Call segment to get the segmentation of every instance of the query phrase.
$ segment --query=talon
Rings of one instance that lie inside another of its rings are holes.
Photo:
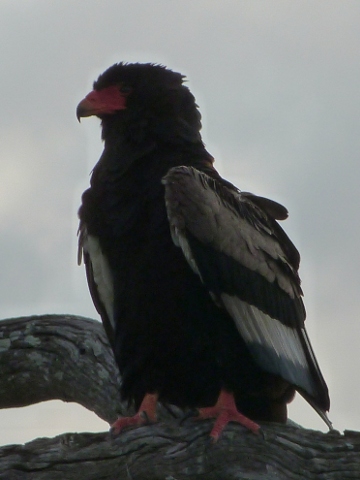
[[[140,415],[143,418],[144,422],[142,423],[146,424],[155,423],[151,421],[147,412],[146,411],[142,411],[141,410]]]
[[[130,417],[120,417],[112,424],[110,429],[110,433],[114,435],[118,435],[123,429],[132,426],[139,426],[157,422],[156,409],[158,394],[146,394],[140,406],[138,412],[134,416]]]
[[[217,418],[210,434],[210,436],[216,443],[227,424],[230,422],[237,422],[255,434],[258,434],[260,430],[260,426],[242,414],[237,410],[233,394],[224,390],[221,390],[219,397],[215,405],[211,407],[202,408],[198,410],[199,414],[198,419]]]
[[[145,423],[145,422],[141,414],[143,412],[141,412],[131,417],[121,417],[116,420],[111,426],[110,430],[111,434],[116,435],[118,435],[124,428],[132,426],[139,426]]]

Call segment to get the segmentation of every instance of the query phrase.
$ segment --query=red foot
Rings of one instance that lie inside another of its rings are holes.
[[[260,431],[260,426],[248,418],[243,415],[237,410],[233,394],[225,390],[221,390],[219,397],[215,405],[212,407],[203,408],[199,409],[199,419],[216,418],[215,424],[210,434],[211,438],[216,442],[224,429],[229,422],[237,422],[249,430],[256,434]]]
[[[153,423],[157,422],[156,410],[158,395],[156,394],[146,394],[140,406],[138,412],[134,416],[130,417],[120,417],[112,424],[111,428],[111,432],[116,435],[120,433],[124,428],[137,425],[139,426],[144,424]]]

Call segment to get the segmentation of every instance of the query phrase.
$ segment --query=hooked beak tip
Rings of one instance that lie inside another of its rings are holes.
[[[94,114],[94,112],[92,104],[85,98],[78,105],[76,111],[76,116],[79,122],[81,122],[81,118],[90,116]]]

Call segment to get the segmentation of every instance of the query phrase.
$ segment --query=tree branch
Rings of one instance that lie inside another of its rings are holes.
[[[0,448],[0,478],[15,480],[80,480],[113,480],[117,479],[148,480],[180,480],[184,479],[199,480],[240,479],[265,480],[343,480],[360,478],[360,434],[350,432],[341,437],[339,433],[326,434],[288,426],[263,425],[263,436],[251,434],[238,425],[229,425],[217,444],[211,444],[209,437],[212,422],[206,421],[197,424],[190,420],[181,426],[174,420],[169,422],[128,430],[114,439],[108,434],[66,434],[50,439],[39,439],[22,446],[9,446]]]
[[[127,410],[125,405],[120,403],[119,396],[120,377],[114,362],[112,353],[102,326],[100,322],[76,316],[64,315],[42,315],[0,321],[0,383],[2,387],[0,394],[0,408],[20,407],[52,399],[58,399],[68,402],[75,402],[94,412],[105,421],[113,422],[119,414],[124,414]]]
[[[197,479],[310,480],[360,479],[360,433],[346,432],[343,436],[336,432],[326,434],[294,427],[269,424],[262,424],[263,435],[251,434],[238,425],[229,424],[218,443],[212,444],[208,436],[213,422],[188,419],[184,422],[165,414],[166,410],[160,409],[161,423],[130,429],[113,439],[109,433],[91,434],[66,434],[50,439],[38,439],[23,445],[13,445],[0,448],[0,479],[20,480],[86,480],[98,479],[167,480]],[[0,322],[0,408],[25,405],[54,398],[78,402],[111,423],[119,413],[128,413],[126,407],[119,402],[119,387],[120,381],[111,351],[100,323],[92,320],[71,316],[48,315],[15,319]]]

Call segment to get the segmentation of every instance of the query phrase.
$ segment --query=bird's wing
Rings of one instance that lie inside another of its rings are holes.
[[[299,253],[274,218],[286,218],[287,210],[275,202],[247,193],[242,193],[226,181],[217,180],[191,167],[182,167],[171,168],[164,178],[166,206],[173,242],[181,248],[190,266],[208,288],[210,294],[218,306],[227,310],[257,363],[265,370],[280,376],[314,399],[321,408],[328,409],[327,387],[320,371],[304,327],[305,313],[298,274]]]
[[[83,260],[85,265],[87,280],[91,296],[96,309],[100,315],[106,332],[111,345],[113,346],[115,327],[113,310],[114,298],[112,274],[106,257],[103,253],[98,239],[94,236],[89,234],[85,223],[81,220],[78,233],[79,234],[78,251],[78,265]]]

